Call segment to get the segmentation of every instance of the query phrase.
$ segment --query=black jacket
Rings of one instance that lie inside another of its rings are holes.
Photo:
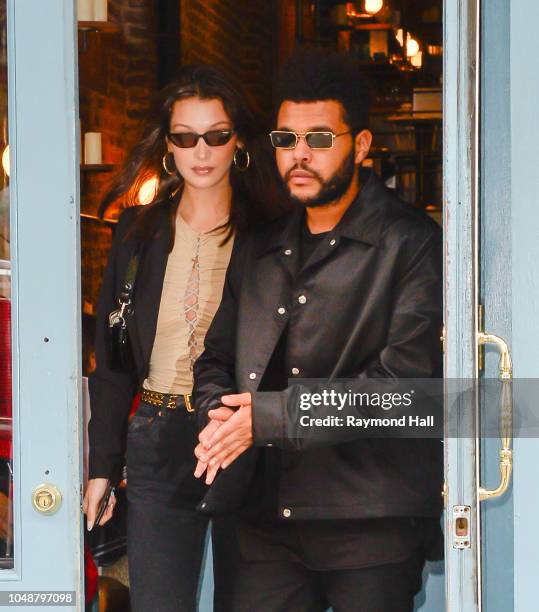
[[[298,385],[292,384],[280,392],[258,391],[270,359],[284,329],[288,327],[287,358],[290,379],[296,374],[303,378],[424,378],[441,376],[442,356],[440,337],[442,326],[442,230],[426,214],[402,202],[371,172],[358,197],[335,228],[318,247],[301,271],[297,272],[298,245],[303,214],[300,210],[236,243],[226,279],[222,303],[207,334],[204,352],[195,365],[194,399],[201,428],[207,421],[207,410],[220,404],[219,399],[225,392],[253,392],[253,424],[254,446],[217,477],[200,508],[209,513],[225,511],[245,503],[260,454],[264,445],[282,448],[284,456],[280,473],[278,512],[281,517],[304,519],[358,518],[392,516],[438,516],[442,507],[442,446],[440,440],[384,439],[360,439],[338,444],[305,439],[298,440],[287,435],[288,427],[298,413],[297,399]]]
[[[90,454],[89,459],[89,477],[115,477],[123,464],[127,418],[135,394],[147,375],[157,324],[157,320],[168,255],[170,235],[168,204],[164,205],[156,223],[154,235],[142,252],[136,280],[134,298],[135,307],[132,316],[126,318],[136,369],[130,374],[119,373],[110,369],[108,343],[108,314],[117,308],[120,290],[125,281],[127,266],[137,247],[136,240],[125,239],[140,207],[127,208],[122,214],[116,228],[112,246],[102,282],[97,311],[96,344],[96,370],[89,376],[89,385],[91,408],[91,419],[89,423]]]

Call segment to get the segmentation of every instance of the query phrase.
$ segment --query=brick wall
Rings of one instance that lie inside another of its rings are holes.
[[[87,48],[79,53],[79,76],[81,132],[96,131],[102,133],[104,162],[118,164],[123,160],[126,152],[135,143],[140,122],[147,114],[152,97],[157,87],[157,52],[154,4],[151,0],[109,0],[109,20],[119,25],[120,31],[116,33],[87,33]],[[99,201],[110,175],[92,173],[83,176],[81,210],[92,215],[96,213]],[[79,32],[79,48],[82,49],[83,35]]]
[[[102,132],[103,162],[119,165],[138,136],[141,120],[145,118],[157,86],[157,49],[155,3],[150,0],[109,0],[109,20],[119,25],[119,33],[88,32],[84,41],[83,34],[79,32],[79,81],[81,132],[93,131]],[[83,219],[81,223],[82,289],[83,310],[88,314],[94,313],[103,271],[111,241],[111,230],[91,220]],[[81,177],[81,212],[96,216],[100,200],[113,173],[82,172]],[[107,216],[114,216],[118,211],[110,211]]]
[[[277,17],[275,0],[182,0],[180,17],[181,47],[182,62],[187,63],[207,62],[215,64],[243,84],[247,94],[251,99],[254,108],[265,117],[269,117],[271,110],[273,73],[277,52],[275,42],[275,25]]]

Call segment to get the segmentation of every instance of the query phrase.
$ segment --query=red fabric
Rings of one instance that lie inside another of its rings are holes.
[[[85,564],[85,599],[86,603],[90,603],[94,598],[97,592],[98,586],[98,574],[97,567],[90,552],[87,544],[85,544],[84,554]]]
[[[136,411],[140,402],[140,394],[137,394],[133,399],[133,400],[130,411],[129,416],[132,416]]]
[[[12,453],[11,434],[4,434],[4,432],[0,432],[0,459],[5,460],[10,460],[12,457]],[[7,438],[9,435],[9,439],[4,439],[4,435]]]
[[[10,300],[4,298],[0,298],[0,416],[5,417],[11,417],[12,413],[11,370],[11,307]]]
[[[12,391],[11,336],[11,305],[10,300],[4,298],[0,298],[0,416],[11,420],[12,414]],[[10,421],[3,421],[0,430],[0,459],[11,459],[11,449],[12,437]]]

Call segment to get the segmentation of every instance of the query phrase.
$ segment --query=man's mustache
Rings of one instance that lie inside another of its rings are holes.
[[[317,172],[310,168],[304,164],[296,164],[285,173],[284,180],[286,182],[290,181],[291,173],[297,170],[300,170],[308,173],[315,179],[321,183],[324,183],[322,176]]]

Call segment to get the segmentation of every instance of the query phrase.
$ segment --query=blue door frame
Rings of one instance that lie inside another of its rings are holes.
[[[478,105],[479,85],[475,68],[479,59],[478,47],[479,35],[479,0],[446,0],[444,14],[444,269],[445,296],[444,307],[445,339],[445,365],[444,374],[447,379],[475,379],[478,353],[476,342],[477,323],[475,306],[477,289],[476,276],[478,263],[476,246],[478,137]],[[478,609],[480,593],[477,588],[480,556],[478,552],[478,478],[474,439],[464,436],[445,440],[445,474],[446,486],[444,519],[446,539],[445,553],[446,609],[461,612],[471,612]],[[460,506],[468,508],[469,532],[468,547],[463,549],[456,548],[453,543],[454,522],[453,509]],[[470,414],[464,398],[458,407],[461,412]],[[470,430],[469,423],[465,419],[460,424],[463,430]]]
[[[8,0],[8,96],[11,161],[10,191],[12,283],[14,529],[15,569],[0,571],[0,590],[52,590],[75,591],[79,594],[76,610],[84,610],[83,588],[81,497],[81,458],[80,273],[77,100],[77,84],[75,3],[69,0]],[[56,514],[47,515],[37,512],[32,506],[32,494],[37,485],[51,483],[60,490],[63,500]]]
[[[446,102],[445,182],[446,280],[446,376],[474,378],[477,374],[477,323],[476,301],[484,305],[485,329],[507,339],[512,353],[514,379],[539,377],[539,366],[535,348],[539,342],[538,292],[539,220],[539,178],[535,152],[539,136],[539,123],[535,117],[539,106],[539,83],[531,75],[531,61],[537,56],[535,31],[539,18],[539,7],[530,0],[513,1],[497,0],[446,2],[445,42]],[[485,610],[489,612],[526,612],[536,608],[537,556],[539,529],[536,518],[539,495],[534,484],[539,451],[538,439],[514,439],[514,468],[512,485],[502,498],[478,504],[478,483],[492,487],[499,482],[498,452],[500,440],[446,439],[446,478],[448,486],[446,518],[446,563],[447,609],[462,612]],[[452,507],[464,503],[472,508],[471,547],[464,551],[452,546]],[[497,374],[498,353],[487,349],[484,376],[493,377]],[[481,406],[483,414],[493,407]]]

